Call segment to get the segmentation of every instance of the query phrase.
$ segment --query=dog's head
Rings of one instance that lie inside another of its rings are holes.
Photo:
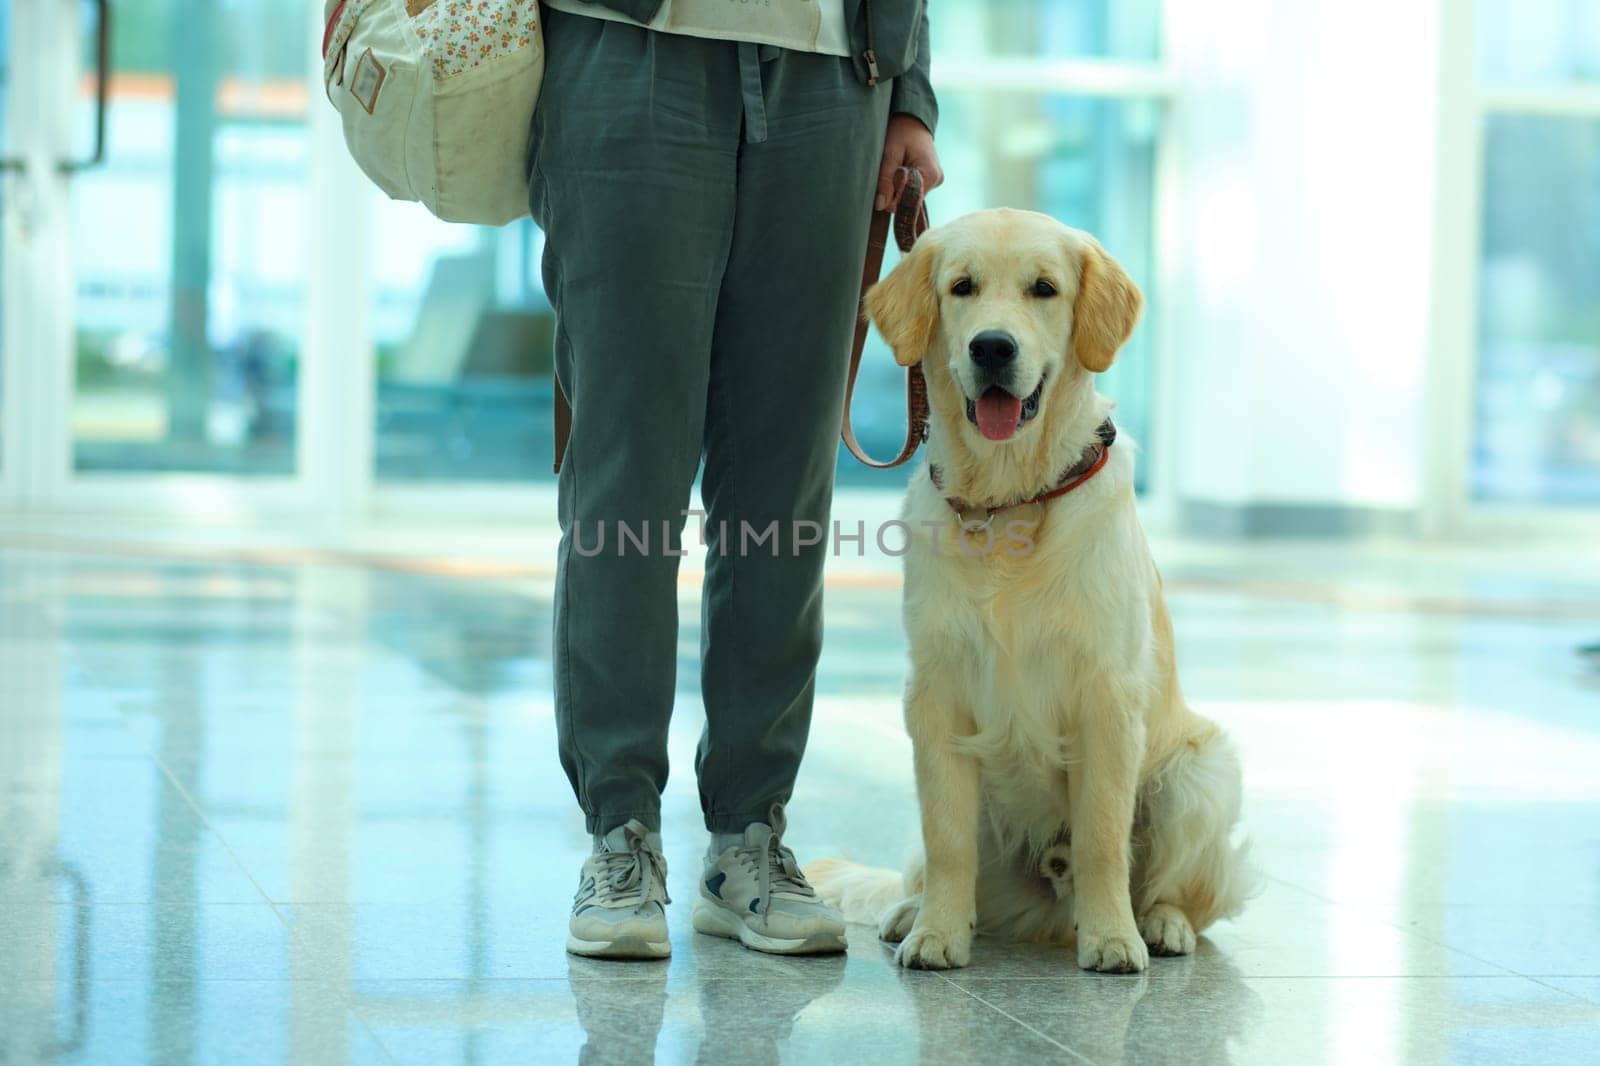
[[[1036,212],[996,209],[973,213],[923,235],[891,273],[867,293],[866,310],[904,366],[922,363],[938,400],[945,374],[959,391],[971,429],[989,441],[1009,441],[1037,417],[1052,395],[1093,373],[1108,369],[1134,328],[1142,306],[1141,293],[1120,265],[1089,235]]]

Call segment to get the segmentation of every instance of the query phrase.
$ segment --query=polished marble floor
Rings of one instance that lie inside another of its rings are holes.
[[[1600,572],[1548,556],[1314,545],[1161,547],[1191,700],[1232,729],[1246,754],[1249,826],[1268,887],[1241,918],[1212,930],[1192,959],[1157,959],[1142,977],[1086,975],[1060,951],[981,941],[970,968],[946,974],[899,972],[868,927],[852,928],[849,957],[784,961],[693,934],[687,918],[701,836],[690,774],[679,771],[666,798],[674,954],[667,964],[603,964],[564,955],[564,921],[586,839],[555,757],[549,690],[547,577],[441,564],[53,548],[0,541],[0,1062],[321,1063],[663,1062],[1600,1063],[1600,665],[1576,650],[1600,637]],[[805,859],[836,853],[894,865],[916,833],[907,744],[897,719],[904,656],[893,580],[846,575],[835,582],[811,753],[791,810],[791,842]],[[687,768],[699,726],[692,589],[686,587],[675,766]]]

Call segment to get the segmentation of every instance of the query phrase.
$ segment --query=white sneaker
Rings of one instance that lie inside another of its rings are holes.
[[[707,859],[693,916],[694,929],[702,933],[738,940],[746,946],[763,952],[792,955],[836,953],[846,951],[845,924],[839,912],[822,901],[804,877],[791,850],[780,843],[785,824],[781,806],[773,806],[769,823],[753,823],[746,828],[741,842]]]
[[[577,955],[605,958],[666,958],[671,952],[663,906],[670,901],[665,887],[666,867],[659,834],[651,832],[636,818],[608,832],[599,848],[583,865],[569,925],[568,951]]]

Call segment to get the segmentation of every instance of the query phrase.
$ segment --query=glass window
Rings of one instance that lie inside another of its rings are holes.
[[[1579,81],[1600,81],[1600,5],[1591,0],[1479,0],[1476,21],[1479,78],[1489,85],[1500,87],[1550,86]]]
[[[81,471],[204,471],[251,475],[292,473],[298,412],[296,383],[304,310],[308,161],[305,27],[302,7],[267,0],[121,0],[113,28],[113,76],[107,162],[73,182],[73,254],[76,267],[76,387],[72,415],[75,463]],[[84,132],[93,119],[87,83],[79,113]]]
[[[999,55],[1053,58],[1108,58],[1149,61],[1159,56],[1160,0],[941,0],[933,9],[929,28],[936,57],[966,58]]]
[[[1600,119],[1499,115],[1488,118],[1486,130],[1476,438],[1471,472],[1473,492],[1479,499],[1563,504],[1600,503],[1600,300]]]
[[[498,229],[451,225],[432,218],[420,205],[394,202],[375,192],[377,218],[373,320],[377,354],[376,471],[380,479],[396,481],[523,481],[550,477],[553,448],[552,312],[538,276],[543,237],[530,218]]]

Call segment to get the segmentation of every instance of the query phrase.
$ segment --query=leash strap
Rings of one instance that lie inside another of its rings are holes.
[[[559,381],[552,370],[552,380],[554,388],[554,449],[553,472],[559,475],[563,462],[564,456],[571,432],[572,412],[569,402]]]
[[[872,469],[889,469],[903,465],[912,457],[927,435],[929,409],[926,382],[919,363],[906,368],[906,438],[900,453],[889,461],[878,461],[868,456],[858,442],[852,424],[851,407],[868,329],[864,308],[865,294],[880,278],[890,221],[892,217],[897,245],[903,253],[909,251],[914,243],[929,227],[921,175],[915,168],[902,167],[896,172],[894,188],[896,206],[893,211],[874,211],[864,265],[857,319],[849,364],[841,436],[846,447],[857,460]]]
[[[841,435],[844,444],[856,459],[873,469],[889,469],[906,464],[926,438],[929,414],[926,382],[919,364],[906,369],[907,418],[905,443],[897,457],[888,461],[876,461],[867,455],[856,438],[851,421],[851,405],[868,330],[861,303],[867,291],[879,280],[891,219],[899,249],[906,253],[929,226],[920,173],[914,168],[901,167],[894,177],[895,210],[873,212],[858,304],[858,314],[849,363]],[[554,473],[560,473],[571,430],[572,410],[559,381],[554,378]]]

